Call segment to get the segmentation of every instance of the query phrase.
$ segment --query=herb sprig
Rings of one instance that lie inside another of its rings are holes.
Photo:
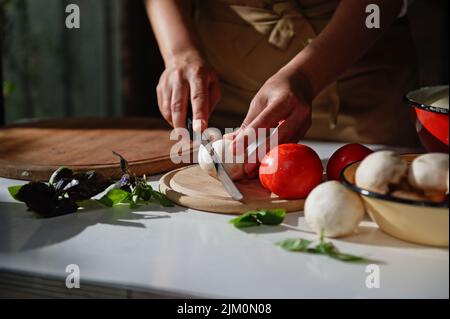
[[[286,239],[277,243],[277,245],[286,250],[292,252],[300,252],[314,254],[319,254],[326,255],[330,257],[341,261],[348,262],[363,262],[367,261],[364,257],[343,253],[340,252],[335,245],[331,242],[326,242],[322,231],[319,239],[319,243],[313,245],[314,241],[300,238],[296,238]]]
[[[52,175],[48,183],[38,182],[31,182],[27,184],[18,186],[12,186],[8,188],[9,193],[14,199],[25,203],[30,210],[45,218],[54,217],[74,213],[87,201],[108,189],[107,194],[97,201],[105,206],[110,207],[121,204],[129,204],[131,209],[154,202],[165,207],[169,207],[173,206],[170,200],[163,194],[154,190],[147,182],[146,176],[140,177],[131,172],[127,160],[117,153],[113,152],[120,160],[120,166],[123,173],[122,178],[111,188],[113,181],[94,171],[83,173],[75,173],[70,169],[62,167],[55,171]]]
[[[300,252],[305,253],[326,255],[332,258],[345,262],[367,262],[368,260],[363,257],[340,252],[336,246],[331,242],[326,242],[325,239],[324,232],[322,231],[319,238],[319,242],[300,238],[295,238],[285,239],[275,244],[286,250],[292,252]],[[262,210],[251,211],[241,215],[229,221],[237,228],[245,228],[263,225],[278,225],[282,223],[286,215],[285,209],[260,209]]]
[[[130,171],[128,161],[122,156],[116,152],[112,153],[119,157],[121,170],[124,173],[122,177],[107,194],[102,197],[99,201],[104,205],[110,207],[121,204],[129,204],[131,208],[136,208],[142,205],[146,205],[152,202],[155,202],[164,207],[173,207],[173,205],[166,195],[154,190],[147,182],[146,176],[140,177]]]

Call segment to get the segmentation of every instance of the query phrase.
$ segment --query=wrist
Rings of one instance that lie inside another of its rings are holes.
[[[188,48],[178,49],[165,55],[164,57],[164,61],[166,66],[171,65],[182,63],[188,63],[199,62],[199,61],[203,62],[204,60],[203,56],[199,50],[195,48],[191,47]]]
[[[295,68],[286,66],[279,71],[282,75],[288,78],[289,82],[291,82],[294,87],[301,93],[308,103],[312,103],[312,99],[313,100],[317,94],[314,90],[311,80],[302,70],[301,68]]]

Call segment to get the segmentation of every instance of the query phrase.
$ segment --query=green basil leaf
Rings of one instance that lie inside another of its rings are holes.
[[[148,202],[149,200],[150,202],[153,192],[153,190],[150,185],[144,184],[144,183],[142,184],[138,184],[136,188],[134,193],[138,196],[138,198]]]
[[[17,195],[22,187],[24,186],[22,185],[18,185],[20,186],[14,186],[8,187],[8,190],[10,194],[16,201],[20,201],[17,196]]]
[[[356,262],[365,261],[365,258],[361,256],[359,256],[348,254],[342,253],[336,252],[338,253],[334,253],[328,254],[332,258],[346,262]]]
[[[122,203],[128,199],[131,195],[130,193],[120,189],[112,189],[105,195],[100,199],[99,198],[99,202],[106,206],[111,207],[112,207],[118,204]]]
[[[316,250],[321,253],[326,254],[331,254],[338,253],[338,251],[334,244],[330,242],[325,242],[323,241],[315,247]]]
[[[366,259],[362,257],[349,254],[341,253],[337,248],[332,242],[326,242],[322,239],[321,238],[321,243],[316,247],[321,253],[326,254],[332,258],[347,262],[352,262],[363,261]]]
[[[230,223],[234,225],[234,226],[238,228],[242,228],[258,226],[260,225],[260,223],[257,219],[255,215],[255,214],[250,213],[246,213],[231,220],[230,219]]]
[[[284,209],[272,209],[268,210],[260,210],[256,213],[256,217],[260,222],[261,224],[268,225],[278,225],[282,223],[286,215],[286,210]]]
[[[161,193],[157,191],[152,191],[152,196],[161,206],[166,207],[173,207],[174,205],[171,201],[166,195]]]
[[[287,239],[277,243],[276,244],[284,249],[288,251],[297,252],[301,252],[313,254],[319,254],[326,255],[330,257],[341,261],[348,262],[357,262],[368,261],[363,257],[349,254],[341,253],[332,242],[325,242],[322,235],[320,238],[320,243],[313,247],[309,247],[313,241],[308,240],[300,238]]]
[[[131,196],[129,196],[120,202],[123,204],[132,204]]]
[[[267,225],[278,225],[282,223],[286,215],[285,209],[260,209],[262,210],[250,211],[238,217],[231,220],[230,223],[234,224],[238,228],[251,227],[258,226],[262,224]]]
[[[132,193],[131,193],[133,197],[139,197],[142,191],[142,187],[141,184],[137,184],[132,191]]]
[[[292,239],[288,239],[278,242],[277,245],[288,251],[301,252],[306,252],[308,248],[308,247],[312,242],[312,241],[300,238],[290,238]]]
[[[314,254],[324,254],[321,250],[317,248],[317,245],[316,247],[312,247],[308,248],[305,252],[307,253]]]

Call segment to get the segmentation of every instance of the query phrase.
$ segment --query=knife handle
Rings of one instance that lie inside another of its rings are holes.
[[[193,117],[192,106],[190,102],[188,102],[186,116],[186,127],[189,133],[190,139],[193,140],[194,140],[193,121]]]

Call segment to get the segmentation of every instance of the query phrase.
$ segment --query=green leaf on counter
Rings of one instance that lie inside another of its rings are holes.
[[[287,239],[277,243],[279,246],[286,250],[296,252],[305,252],[308,248],[312,241],[300,238],[294,238],[290,239]]]
[[[17,195],[22,187],[24,186],[20,185],[18,186],[12,186],[8,187],[8,190],[10,194],[15,200],[20,201],[17,196]]]
[[[273,209],[269,210],[259,210],[256,215],[257,219],[262,223],[260,224],[269,225],[278,225],[282,223],[286,215],[286,210],[284,209]]]
[[[136,199],[141,199],[145,201],[150,201],[152,196],[153,191],[152,187],[144,182],[137,184],[132,193],[135,197],[136,195]]]
[[[231,224],[238,228],[244,228],[258,226],[260,225],[260,223],[257,219],[256,216],[251,213],[246,213],[242,215],[231,220],[230,221]]]
[[[229,221],[237,228],[244,228],[257,226],[261,225],[278,225],[282,223],[286,215],[285,209],[263,209],[255,211],[251,211],[237,217]]]
[[[336,253],[329,254],[329,256],[335,259],[340,260],[346,262],[362,262],[366,260],[365,258],[361,256],[357,256],[349,254],[339,253],[340,252]]]
[[[341,253],[337,248],[332,242],[325,242],[323,231],[320,237],[319,243],[312,247],[313,241],[299,238],[286,239],[275,244],[288,251],[295,252],[301,252],[315,254],[322,254],[341,261],[348,262],[363,262],[367,260],[363,257],[349,254]]]
[[[112,207],[119,204],[124,202],[125,201],[130,198],[130,193],[126,191],[119,189],[112,189],[105,195],[100,199],[99,198],[99,202],[106,206],[111,207]]]
[[[161,206],[166,207],[173,207],[174,205],[171,201],[166,195],[161,193],[157,191],[152,191],[152,195],[153,199],[161,205]]]
[[[330,242],[325,242],[322,238],[320,242],[315,248],[318,253],[327,254],[336,254],[338,251],[334,244]]]

